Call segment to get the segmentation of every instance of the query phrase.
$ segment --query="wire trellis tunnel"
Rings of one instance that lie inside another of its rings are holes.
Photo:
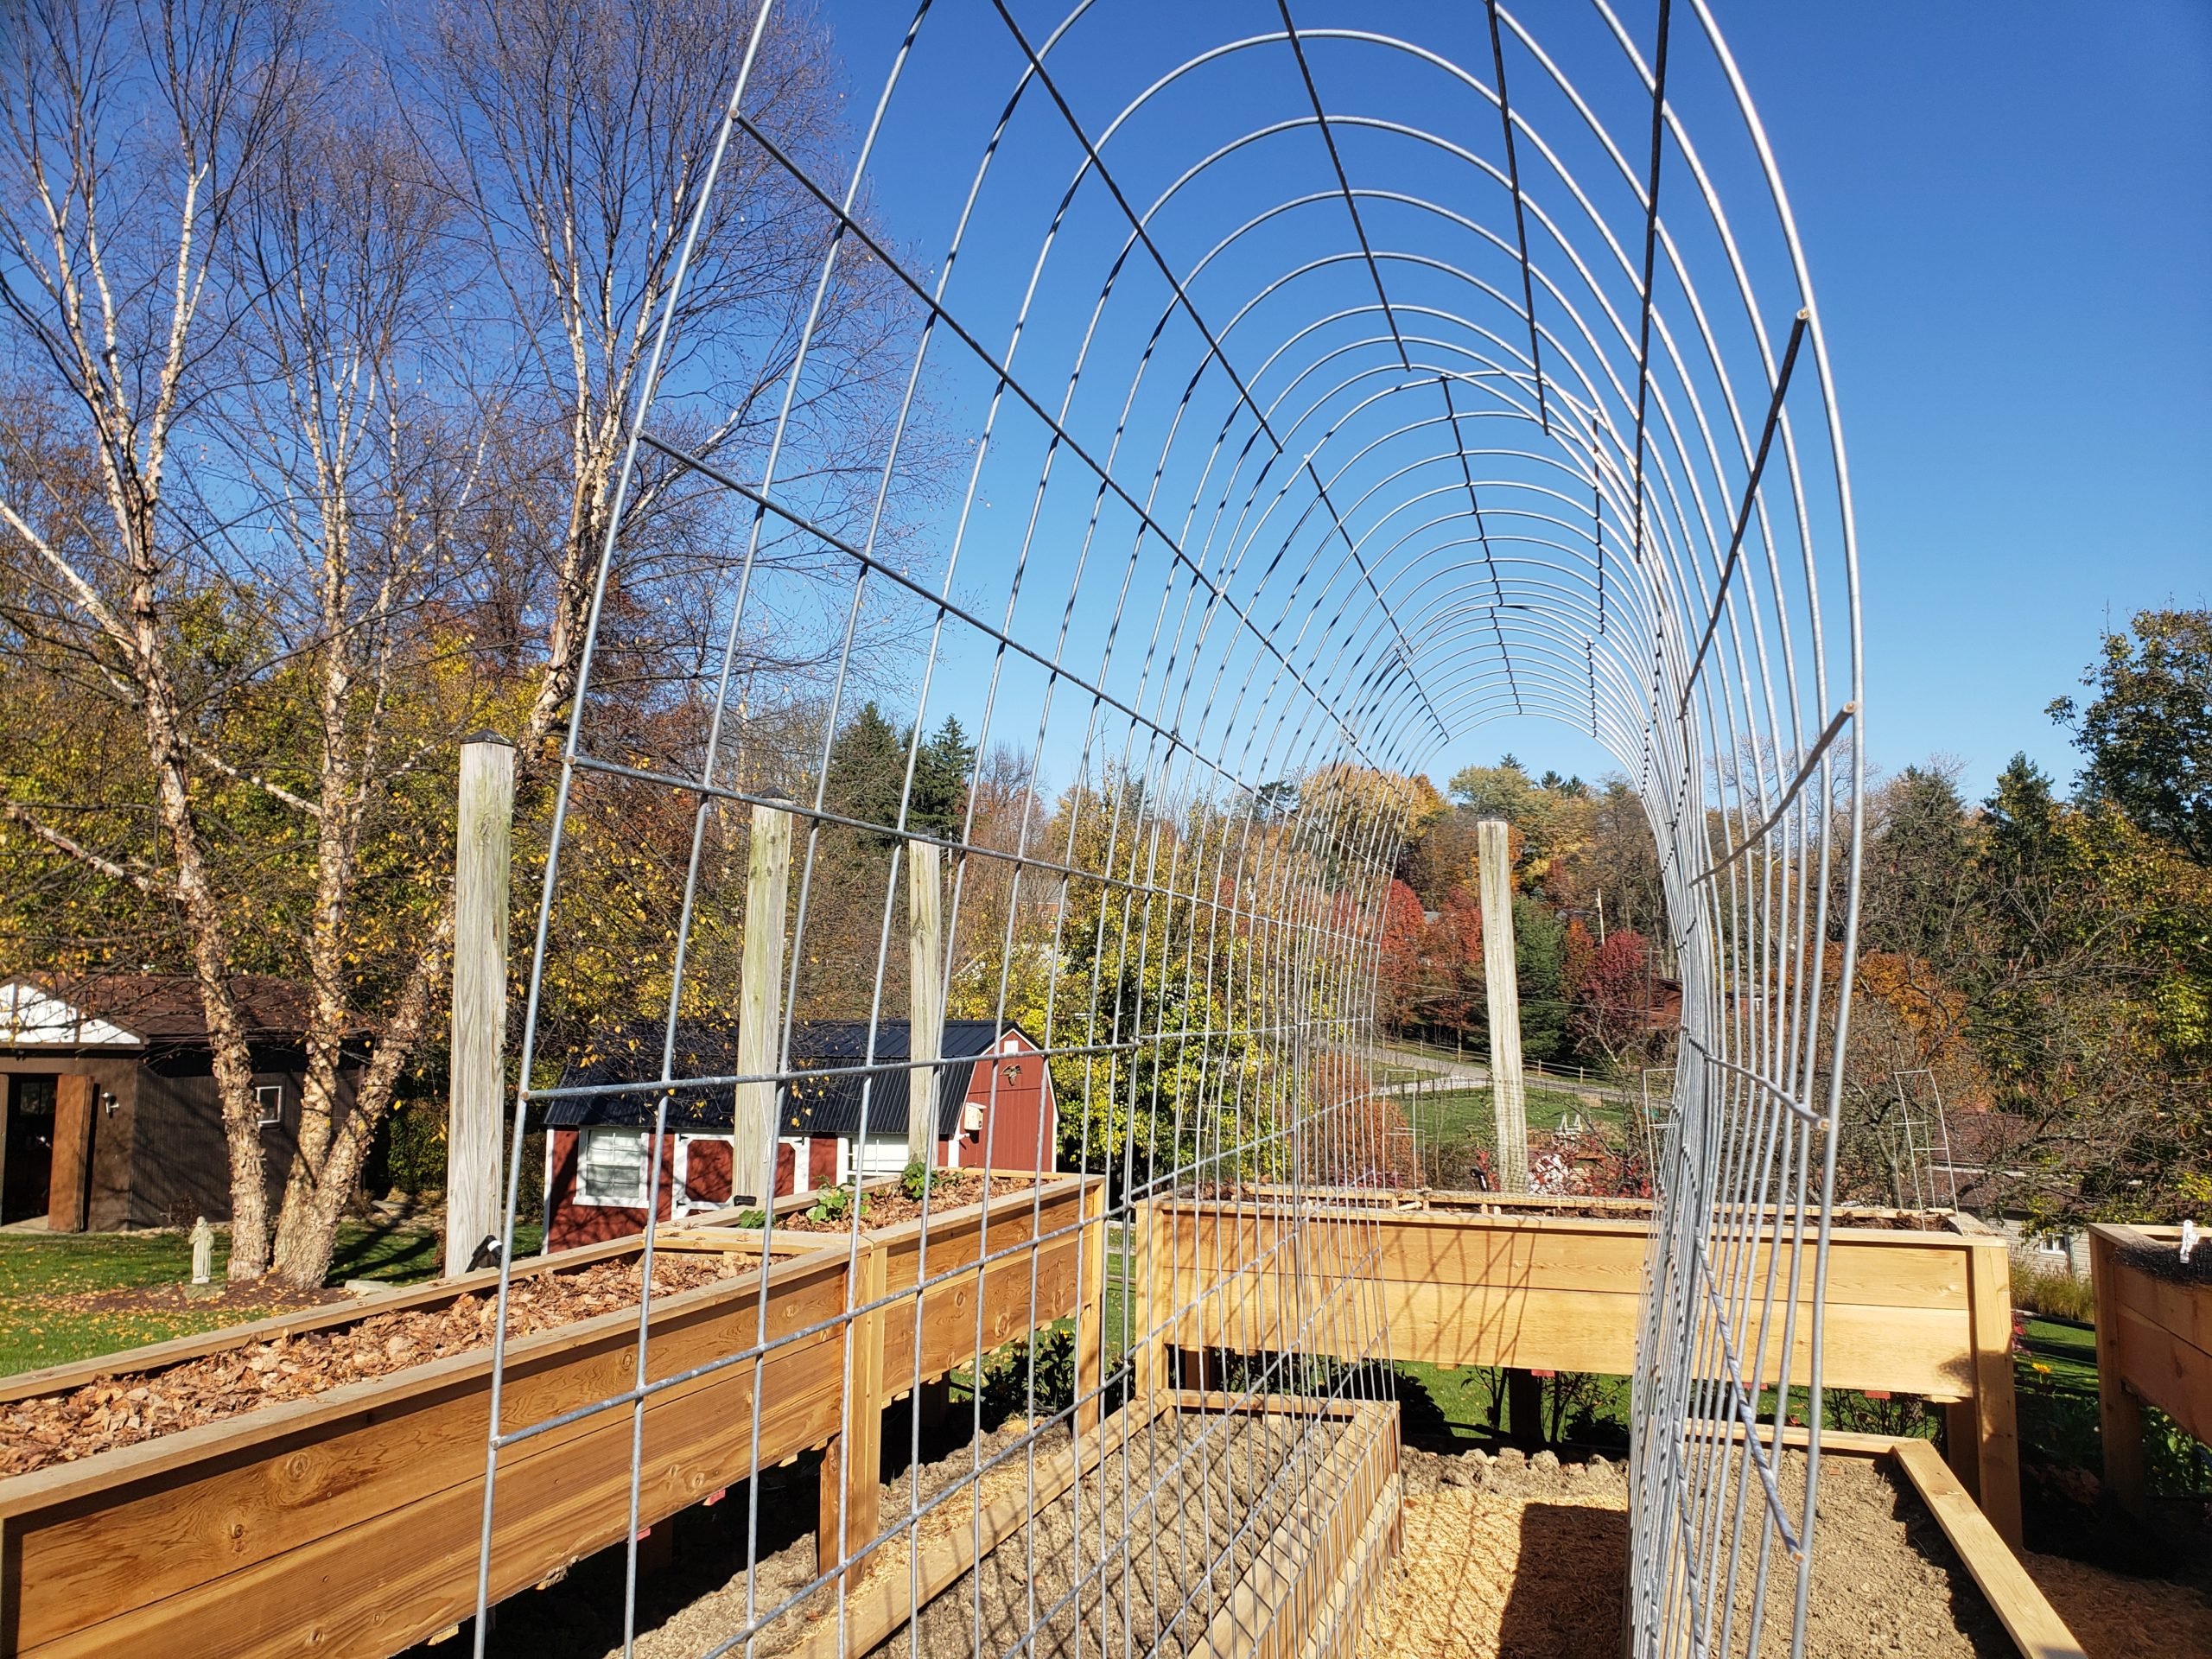
[[[705,1652],[792,1651],[794,1621],[855,1651],[925,1652],[924,1601],[976,1652],[1351,1650],[1358,1604],[1252,1595],[1287,1528],[1356,1548],[1366,1498],[1345,1471],[1387,1382],[1392,1337],[1370,1280],[1377,1193],[1395,1181],[1372,1020],[1384,902],[1417,774],[1496,717],[1548,715],[1603,747],[1636,787],[1660,855],[1682,1002],[1634,1374],[1629,1642],[1637,1654],[1803,1650],[1813,1548],[1827,1225],[1858,891],[1862,658],[1849,487],[1827,356],[1790,210],[1744,81],[1705,3],[1488,7],[948,0],[838,16],[852,130],[793,135],[779,125],[776,84],[811,22],[764,2],[719,130],[701,134],[686,241],[631,427],[568,735],[537,936],[505,1213],[512,1262],[525,1127],[621,1122],[646,1131],[644,1300],[633,1356],[593,1400],[549,1411],[496,1355],[475,1632],[501,1595],[502,1483],[534,1439],[627,1419],[628,1643],[639,1544],[685,1398],[740,1380],[741,1475],[784,1458],[779,1412],[814,1410],[824,1499],[812,1573],[752,1577]],[[690,1193],[664,1146],[721,1135],[734,1148],[717,1235],[745,1262],[747,1338],[704,1353],[664,1336],[654,1253]],[[817,282],[745,348],[775,366],[766,438],[732,415],[728,375],[690,327],[743,283],[726,246],[748,212],[819,245]],[[713,526],[728,552],[686,590],[708,621],[689,660],[639,644],[629,567],[674,515]],[[546,1011],[569,961],[630,925],[643,941],[608,970],[636,996],[566,1069]],[[917,1222],[887,1232],[859,1203],[802,1228],[803,1189],[842,1178],[887,1197],[908,1155],[1009,1173],[1001,1192],[907,1180]],[[879,1431],[919,1453],[949,1380],[977,1430],[950,1480],[897,1476],[865,1504]],[[1789,1391],[1764,1392],[1801,1351],[1810,1384],[1807,1480],[1778,1480]],[[683,849],[632,917],[610,903],[642,825]],[[1021,1402],[1010,1434],[982,1434],[986,1373],[1010,1330]],[[834,1096],[851,1116],[835,1169],[815,1170],[803,1116]],[[1162,1266],[1184,1211],[1227,1217],[1194,1273]],[[1242,1356],[1198,1377],[1173,1371],[1194,1328]],[[985,1606],[983,1559],[1014,1552],[1015,1613]],[[1000,1113],[1020,1056],[1050,1108]],[[760,1564],[764,1482],[752,1479],[746,1566]],[[880,394],[862,418],[836,394],[859,377]],[[828,1290],[778,1300],[802,1268]]]

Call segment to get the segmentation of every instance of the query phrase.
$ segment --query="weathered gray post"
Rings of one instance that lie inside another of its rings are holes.
[[[487,730],[469,736],[461,748],[456,848],[444,1271],[448,1277],[465,1272],[481,1241],[500,1232],[499,1168],[505,1100],[504,1058],[514,753],[506,740]]]
[[[1486,819],[1478,821],[1478,851],[1491,1053],[1490,1072],[1496,1123],[1496,1177],[1500,1191],[1525,1192],[1529,1180],[1525,1094],[1518,1017],[1517,980],[1512,916],[1509,827],[1503,820]]]
[[[909,1160],[934,1165],[936,1081],[945,1007],[943,943],[940,848],[934,843],[914,842],[906,848],[910,974],[910,1057],[908,1131]]]
[[[778,1070],[785,942],[792,839],[792,813],[782,807],[764,803],[753,806],[742,957],[737,1069],[740,1075],[761,1078]],[[774,1198],[777,1085],[772,1081],[738,1085],[733,1129],[732,1177],[734,1202],[767,1206]]]

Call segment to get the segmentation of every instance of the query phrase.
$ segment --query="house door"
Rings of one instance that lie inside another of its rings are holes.
[[[682,1185],[681,1206],[689,1209],[709,1209],[728,1205],[732,1196],[732,1144],[726,1137],[681,1137],[678,1147]]]
[[[55,1115],[56,1078],[51,1075],[16,1075],[7,1077],[4,1182],[0,1187],[0,1224],[48,1215]]]

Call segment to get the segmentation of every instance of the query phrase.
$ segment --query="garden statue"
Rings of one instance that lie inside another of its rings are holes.
[[[207,1285],[212,1281],[213,1232],[204,1215],[198,1217],[189,1236],[192,1251],[192,1284]]]

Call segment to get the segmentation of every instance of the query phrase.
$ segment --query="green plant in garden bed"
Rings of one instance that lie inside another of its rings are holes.
[[[1064,1410],[1073,1402],[1075,1389],[1075,1343],[1071,1325],[1063,1320],[999,1351],[986,1361],[982,1395],[986,1421],[1017,1414],[1039,1418]]]
[[[950,1172],[932,1169],[921,1159],[909,1160],[900,1176],[900,1192],[910,1200],[919,1203],[944,1180]]]
[[[981,1414],[984,1427],[990,1430],[1014,1415],[1047,1417],[1069,1408],[1075,1396],[1075,1341],[1072,1320],[1063,1319],[984,1355],[982,1369]],[[973,1367],[955,1370],[949,1378],[954,1401],[974,1401],[977,1392]]]
[[[850,1187],[835,1186],[823,1191],[805,1213],[808,1219],[817,1224],[840,1223],[849,1219],[856,1210],[863,1217],[867,1212],[867,1198]]]

